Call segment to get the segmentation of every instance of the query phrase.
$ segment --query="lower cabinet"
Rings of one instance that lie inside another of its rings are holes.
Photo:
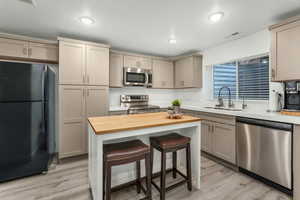
[[[63,158],[85,154],[86,154],[88,149],[87,144],[88,140],[87,139],[88,135],[87,130],[88,125],[87,118],[91,116],[97,116],[106,115],[108,112],[108,88],[99,86],[82,86],[64,85],[60,85],[59,88],[59,155],[59,159]]]
[[[224,124],[211,121],[203,120],[201,123],[201,150],[205,152],[209,153],[217,157],[229,162],[233,164],[236,164],[236,141],[235,126],[230,124]]]
[[[201,122],[201,150],[206,152],[210,152],[211,153],[212,151],[210,143],[211,145],[211,139],[212,139],[211,135],[211,131],[212,123],[208,121],[204,120],[202,121]]]
[[[236,141],[235,130],[235,126],[225,124],[213,123],[212,130],[212,149],[213,153],[215,156],[234,164],[236,164]]]

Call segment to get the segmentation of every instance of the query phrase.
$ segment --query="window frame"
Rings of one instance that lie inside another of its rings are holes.
[[[212,80],[212,96],[213,100],[216,100],[217,98],[214,94],[214,66],[217,65],[221,65],[227,63],[235,63],[236,69],[236,95],[231,97],[231,99],[237,102],[241,102],[244,100],[239,98],[239,88],[238,69],[238,62],[248,60],[257,59],[268,56],[269,58],[269,70],[268,68],[269,74],[268,79],[269,83],[269,85],[271,80],[270,71],[271,67],[270,66],[270,55],[269,53],[265,53],[263,54],[259,54],[254,56],[244,57],[239,59],[235,59],[230,61],[224,62],[219,63],[211,64],[212,68],[211,72]],[[244,99],[247,100],[249,102],[269,102],[270,98],[270,96],[269,95],[268,99]],[[269,86],[270,89],[270,85]]]

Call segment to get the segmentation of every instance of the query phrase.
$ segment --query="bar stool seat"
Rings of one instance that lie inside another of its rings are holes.
[[[129,158],[142,156],[148,153],[150,153],[149,147],[141,141],[139,140],[134,140],[132,141],[119,143],[109,144],[105,144],[103,145],[105,160],[108,161],[120,161],[125,160],[126,162]]]
[[[179,146],[183,146],[191,142],[189,137],[182,136],[176,133],[172,133],[164,136],[152,137],[150,138],[151,142],[151,144],[159,148],[164,149],[175,148]]]
[[[105,200],[111,200],[111,186],[112,166],[121,165],[136,162],[136,179],[137,193],[140,193],[141,189],[146,195],[145,200],[152,200],[151,187],[150,154],[150,150],[148,146],[139,140],[131,140],[133,141],[121,142],[122,143],[104,144],[103,147],[103,197],[105,197]],[[146,185],[147,189],[144,188],[141,183],[141,176],[140,161],[145,159],[146,177]]]
[[[190,146],[191,138],[183,136],[176,133],[171,133],[166,135],[154,137],[150,137],[150,142],[151,144],[150,149],[151,171],[152,174],[153,170],[154,148],[161,152],[161,164],[160,183],[160,187],[153,181],[151,180],[152,185],[160,192],[160,200],[165,200],[165,193],[183,184],[187,184],[187,188],[190,192],[192,190],[192,186],[191,163],[191,151]],[[178,174],[185,179],[172,185],[166,188],[166,162],[167,158],[166,154],[172,151],[173,167],[172,171],[174,180]],[[177,151],[185,148],[186,152],[186,176],[177,169]]]

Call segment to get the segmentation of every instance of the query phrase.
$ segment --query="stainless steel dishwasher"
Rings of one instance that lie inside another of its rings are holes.
[[[270,184],[275,183],[274,186],[285,188],[292,191],[293,187],[292,180],[292,138],[293,126],[290,124],[261,120],[245,118],[237,118],[237,128],[238,150],[237,154],[238,158],[238,165],[241,171],[250,172],[249,175],[257,175],[258,178],[262,177],[262,180],[270,181]]]

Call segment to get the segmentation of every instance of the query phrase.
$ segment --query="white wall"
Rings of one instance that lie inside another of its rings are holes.
[[[191,89],[177,90],[175,95],[183,101],[183,105],[200,106],[212,104],[216,104],[212,99],[212,70],[211,65],[214,64],[222,63],[239,59],[268,53],[270,46],[270,34],[268,30],[263,30],[261,31],[246,37],[225,43],[220,45],[203,51],[203,89]],[[248,106],[250,109],[267,110],[269,102],[265,101],[247,101]],[[270,91],[274,89],[282,92],[282,88],[281,84],[275,83],[270,83]],[[270,101],[274,101],[271,95],[270,97]],[[236,104],[240,104],[240,102],[236,102]]]

